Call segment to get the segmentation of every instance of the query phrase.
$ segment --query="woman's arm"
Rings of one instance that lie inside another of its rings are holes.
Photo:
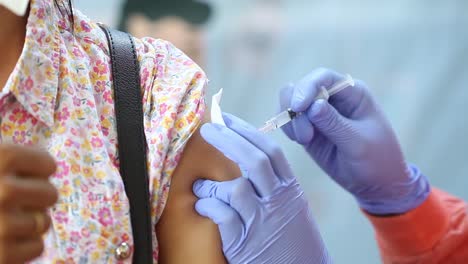
[[[208,219],[200,216],[196,213],[194,207],[196,199],[192,192],[192,186],[195,180],[200,178],[213,179],[221,181],[228,180],[240,176],[240,172],[235,164],[231,162],[222,154],[205,142],[196,129],[203,121],[205,110],[204,92],[208,82],[206,75],[193,61],[170,43],[159,39],[145,38],[143,39],[134,39],[138,52],[145,115],[145,124],[149,163],[158,163],[158,166],[151,166],[148,174],[153,177],[153,197],[156,201],[154,210],[158,221],[156,225],[156,233],[159,243],[159,263],[189,263],[216,264],[225,262],[219,233],[217,226]],[[181,151],[181,145],[189,136],[190,139],[183,150],[182,156],[178,161],[177,157]],[[163,167],[159,168],[160,162],[164,162]],[[162,156],[165,160],[161,161]],[[168,197],[166,202],[167,191]]]
[[[382,217],[368,216],[375,228],[383,261],[385,263],[466,263],[468,259],[468,205],[463,201],[439,190],[433,189],[427,200],[419,207],[407,213],[400,216],[390,217]]]
[[[160,220],[156,227],[156,231],[159,243],[159,259],[161,264],[184,264],[188,263],[195,264],[215,264],[226,263],[223,252],[218,228],[212,221],[197,214],[193,207],[197,199],[192,192],[192,186],[195,180],[203,178],[221,181],[231,180],[241,175],[237,166],[212,146],[205,142],[197,130],[185,147],[182,157],[173,175],[171,186],[167,203]]]

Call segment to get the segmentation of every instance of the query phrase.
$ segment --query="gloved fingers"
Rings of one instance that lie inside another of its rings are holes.
[[[237,164],[243,172],[243,176],[249,179],[253,184],[258,195],[262,197],[268,196],[276,190],[281,184],[280,180],[276,176],[275,174],[268,156],[254,145],[240,135],[228,128],[217,124],[204,124],[201,129],[201,135],[208,143],[212,145],[225,155],[228,158]]]
[[[294,178],[293,173],[287,160],[283,152],[278,144],[267,136],[260,132],[254,127],[249,124],[243,120],[233,115],[227,113],[223,113],[223,117],[225,122],[228,127],[251,143],[251,144],[255,146],[266,155],[276,175],[280,181],[289,183]],[[304,123],[307,122],[311,127],[311,125],[306,116],[304,116],[305,119]]]
[[[208,180],[197,180],[193,186],[193,191],[196,196],[201,199],[211,198],[215,198],[227,204],[237,211],[243,220],[250,218],[255,212],[255,208],[257,203],[256,198],[256,192],[249,180],[243,177],[238,178],[230,181],[223,182],[219,182]]]
[[[336,83],[345,79],[345,76],[329,69],[319,68],[308,75],[298,82],[295,88],[291,101],[291,107],[293,111],[302,112],[310,108],[321,91],[322,87],[329,89]],[[345,116],[349,117],[352,110],[358,108],[363,98],[368,99],[369,97],[364,83],[355,81],[355,85],[348,87],[331,97],[329,101],[339,112]]]
[[[231,181],[220,182],[208,180],[197,180],[193,185],[193,191],[196,196],[201,199],[208,198],[215,198],[220,200],[229,205],[231,201],[231,194],[235,184],[236,179]]]
[[[297,142],[302,145],[306,145],[306,144],[310,143],[314,135],[314,128],[313,126],[306,115],[300,114],[302,115],[299,115],[289,123],[293,124],[292,125],[293,131],[296,138],[296,142]]]
[[[329,103],[342,115],[348,118],[353,120],[358,119],[362,116],[366,116],[370,114],[375,106],[376,105],[374,99],[366,85],[363,81],[359,80],[355,80],[355,84],[353,87],[349,87],[336,94],[329,99]],[[361,108],[364,111],[360,111]]]
[[[291,100],[294,90],[294,84],[290,83],[282,89],[281,88],[280,95],[280,111],[278,112],[282,112],[287,110],[290,108]],[[287,124],[281,127],[281,128],[288,138],[294,141],[296,141],[296,137],[295,137],[291,121],[290,123]]]
[[[308,144],[312,139],[314,134],[314,130],[312,125],[306,116],[302,115],[299,115],[289,123],[283,126],[282,128],[285,133],[290,139],[295,141],[302,145]],[[281,111],[285,111],[289,109],[291,104],[291,99],[293,95],[294,89],[294,85],[290,84],[282,89],[280,93],[280,107]]]
[[[220,231],[223,243],[223,247],[230,247],[234,243],[240,240],[240,239],[244,233],[245,229],[244,225],[238,213],[232,208],[230,206],[219,200],[214,198],[205,198],[197,201],[195,205],[195,210],[202,216],[206,217],[210,219],[216,224],[217,224]]]
[[[344,147],[346,143],[347,143],[354,138],[358,137],[357,132],[353,128],[350,120],[344,117],[331,105],[327,101],[320,99],[315,102],[307,113],[307,115],[310,121],[314,126],[318,130],[327,138],[339,148]]]
[[[252,187],[251,189],[245,188],[245,182],[246,182],[251,186],[248,179],[241,177],[230,181],[218,182],[219,181],[204,180],[197,180],[193,185],[193,191],[196,196],[201,199],[208,198],[215,198],[220,200],[227,204],[231,205],[232,201],[231,197],[240,198],[235,195],[241,188],[251,192],[249,193],[244,191],[243,194],[252,196],[256,195],[255,191]],[[244,186],[243,188],[239,186]]]
[[[254,216],[258,206],[258,200],[255,189],[250,181],[247,178],[239,177],[235,183],[232,189],[231,197],[231,201],[230,205],[238,212],[244,222],[248,222],[248,219],[250,219]]]
[[[295,87],[291,101],[291,107],[293,111],[298,112],[304,112],[314,103],[315,99],[319,94],[321,90],[321,86],[327,88],[332,86],[336,82],[345,78],[341,75],[331,70],[323,68],[320,68],[313,71],[305,77],[298,82]]]
[[[316,163],[319,166],[329,175],[335,175],[336,166],[332,164],[335,158],[337,147],[335,143],[330,140],[322,133],[317,129],[314,137],[310,144],[306,146],[306,150]]]
[[[211,219],[214,223],[218,225],[231,221],[234,219],[239,218],[237,212],[227,204],[215,198],[205,198],[197,201],[195,205],[195,209],[200,215]]]

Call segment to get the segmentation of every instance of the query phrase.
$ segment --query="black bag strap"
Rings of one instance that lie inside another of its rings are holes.
[[[118,137],[120,168],[121,173],[130,205],[130,210],[134,244],[133,245],[133,264],[143,264],[153,263],[152,250],[152,234],[149,188],[146,158],[146,141],[144,131],[144,122],[143,115],[139,65],[136,55],[135,45],[132,38],[129,34],[101,26],[106,34],[109,44],[112,67],[114,90],[114,97]]]

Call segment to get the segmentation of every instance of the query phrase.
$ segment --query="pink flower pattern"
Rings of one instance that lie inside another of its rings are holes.
[[[108,226],[113,224],[113,218],[111,217],[111,213],[109,208],[102,208],[99,212],[99,222],[104,226]]]
[[[68,175],[70,172],[70,168],[68,164],[64,161],[58,161],[57,164],[57,169],[55,175],[55,177],[59,178],[63,178],[63,177]]]

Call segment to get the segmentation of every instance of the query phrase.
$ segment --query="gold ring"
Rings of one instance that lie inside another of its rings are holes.
[[[46,221],[45,216],[43,213],[39,212],[35,212],[33,215],[34,218],[35,228],[36,233],[41,234],[44,230],[46,225]]]

